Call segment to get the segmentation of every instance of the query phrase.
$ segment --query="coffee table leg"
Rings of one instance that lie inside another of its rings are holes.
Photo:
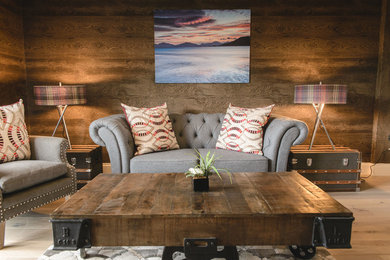
[[[85,248],[80,248],[79,251],[80,258],[85,259],[87,256]]]
[[[162,256],[162,260],[173,260],[173,254],[176,252],[180,252],[184,253],[184,248],[181,246],[172,246],[168,247],[164,247],[163,253]]]

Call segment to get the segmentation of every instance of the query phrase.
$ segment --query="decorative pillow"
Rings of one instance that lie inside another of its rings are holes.
[[[29,138],[26,126],[24,119],[24,110],[23,101],[21,98],[18,102],[10,105],[4,106],[0,106],[0,163],[12,161],[25,159],[29,159],[31,155],[30,147]]]
[[[162,106],[160,106],[149,108],[141,108],[131,107],[124,104],[121,104],[131,129],[135,144],[137,148],[135,155],[138,155],[158,151],[175,149],[179,148],[172,126],[171,122],[168,115],[168,110],[165,102]]]
[[[229,104],[217,142],[216,147],[218,149],[226,149],[236,151],[263,155],[262,154],[263,132],[263,126],[265,125],[274,106],[272,105],[262,108],[245,108],[235,107]]]

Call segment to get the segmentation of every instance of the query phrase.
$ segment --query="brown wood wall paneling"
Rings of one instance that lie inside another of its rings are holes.
[[[209,9],[213,8],[217,9],[248,8],[252,8],[252,14],[266,16],[285,15],[283,16],[308,15],[331,15],[338,14],[347,15],[376,16],[380,11],[380,0],[347,0],[343,1],[333,0],[318,0],[314,2],[310,1],[302,0],[295,1],[287,0],[274,1],[262,0],[255,1],[251,0],[243,0],[239,1],[233,0],[207,0],[203,1],[199,0],[193,1],[167,0],[146,0],[142,1],[134,0],[86,0],[82,1],[78,0],[52,0],[53,4],[48,4],[46,0],[24,0],[24,6],[28,7],[26,14],[62,16],[60,15],[97,15],[101,16],[112,15],[152,15],[154,9],[183,9],[198,8]]]
[[[378,73],[375,104],[374,117],[373,146],[371,158],[373,162],[390,162],[390,130],[389,126],[390,122],[390,48],[390,4],[388,0],[384,0],[382,7],[382,14],[379,45],[379,52]]]
[[[92,143],[88,134],[88,126],[94,119],[115,113],[121,113],[120,102],[135,106],[154,106],[167,101],[170,112],[224,112],[229,103],[239,106],[253,107],[276,103],[275,113],[300,119],[308,124],[311,132],[314,122],[314,109],[309,105],[293,105],[294,85],[318,82],[348,84],[348,104],[327,106],[324,112],[324,120],[332,137],[338,145],[345,145],[361,150],[365,160],[369,160],[372,131],[374,93],[377,69],[378,43],[381,1],[324,1],[235,1],[231,0],[195,1],[97,1],[33,0],[24,2],[24,33],[29,95],[32,96],[32,86],[37,84],[70,83],[82,83],[87,85],[88,101],[87,106],[71,107],[67,113],[67,122],[73,144]],[[193,9],[218,9],[251,8],[251,63],[249,84],[154,84],[153,10],[158,9]],[[57,119],[57,114],[53,107],[39,107],[31,104],[32,133],[51,134]],[[320,131],[315,143],[327,144],[326,136]]]
[[[24,53],[23,22],[22,16],[21,1],[1,0],[0,3],[0,87],[1,91],[0,100],[0,106],[14,103],[21,98],[26,99],[26,79]]]

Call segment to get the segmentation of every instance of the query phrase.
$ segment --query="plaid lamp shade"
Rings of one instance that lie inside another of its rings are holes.
[[[61,105],[71,105],[84,104],[87,102],[86,97],[86,85],[58,85],[56,86],[34,86],[35,104],[40,105],[46,106]]]
[[[347,96],[347,85],[322,84],[318,84],[316,85],[299,85],[295,86],[294,103],[303,104],[309,104],[313,103],[318,104],[322,103],[325,104],[346,104]]]

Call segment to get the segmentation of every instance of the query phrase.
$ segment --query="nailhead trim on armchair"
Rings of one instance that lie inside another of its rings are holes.
[[[46,192],[37,196],[31,197],[25,200],[3,209],[3,195],[0,191],[0,222],[3,222],[14,217],[25,213],[66,196],[75,193],[77,190],[77,179],[75,167],[74,167],[67,162],[66,153],[67,148],[69,147],[68,143],[65,139],[60,145],[60,155],[61,161],[66,163],[67,168],[67,172],[66,176],[71,177],[71,183],[65,186],[59,187],[55,189]],[[11,214],[7,216],[6,212],[12,211],[13,210],[17,212]],[[37,185],[31,188],[40,187]],[[25,206],[30,204],[31,205],[26,208]],[[58,180],[54,180],[52,182],[54,183]],[[48,182],[49,185],[51,182]]]

